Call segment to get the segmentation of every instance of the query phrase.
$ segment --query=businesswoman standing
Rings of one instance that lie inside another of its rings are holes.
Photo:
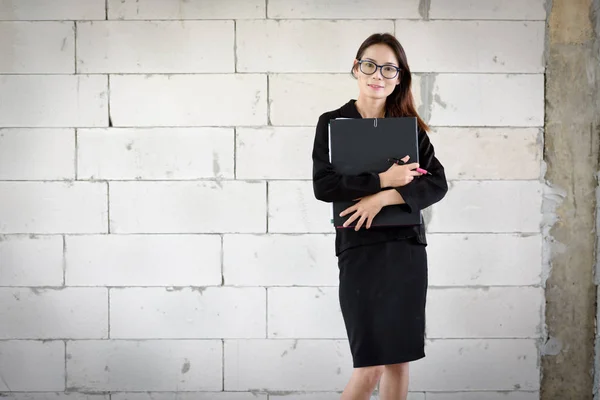
[[[340,399],[345,400],[368,400],[378,382],[380,400],[406,400],[408,389],[408,362],[424,358],[425,309],[428,280],[425,228],[423,224],[405,227],[371,227],[372,220],[383,207],[400,203],[409,212],[417,213],[442,199],[448,190],[443,166],[437,159],[426,132],[429,128],[416,112],[411,91],[411,75],[403,47],[392,34],[374,34],[367,38],[359,48],[352,69],[352,75],[358,80],[359,94],[356,100],[351,100],[338,109],[322,114],[317,123],[313,152],[313,185],[316,198],[326,202],[355,200],[355,204],[342,212],[342,216],[350,215],[344,226],[357,222],[356,228],[336,228],[335,248],[339,270],[339,300],[352,354],[354,371]],[[419,165],[404,157],[404,165],[394,164],[382,173],[365,172],[358,175],[341,175],[329,161],[328,123],[334,118],[381,118],[386,117],[417,117],[418,127]],[[420,166],[432,175],[422,175],[415,170]]]

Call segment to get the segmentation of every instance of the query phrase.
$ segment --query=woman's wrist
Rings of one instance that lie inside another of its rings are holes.
[[[384,190],[378,193],[382,206],[383,207],[391,205],[391,200],[390,194],[391,190]]]
[[[381,188],[384,188],[389,186],[389,182],[388,181],[386,172],[383,172],[378,174],[379,176],[380,184]]]
[[[401,195],[399,194],[397,190],[384,190],[382,191],[377,194],[381,196],[381,200],[383,207],[392,205],[405,204],[405,202]]]

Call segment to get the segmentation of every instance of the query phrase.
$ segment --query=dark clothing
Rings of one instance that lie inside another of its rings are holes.
[[[361,197],[374,194],[381,191],[380,182],[378,174],[366,172],[358,175],[343,175],[337,172],[329,161],[329,141],[328,124],[331,119],[340,118],[362,118],[355,105],[355,100],[351,100],[339,109],[321,114],[317,124],[312,156],[313,160],[313,185],[316,198],[325,202],[348,201]],[[404,207],[411,212],[419,212],[442,199],[445,195],[448,189],[443,167],[435,156],[433,147],[425,131],[419,130],[418,138],[419,142],[419,161],[420,167],[429,171],[432,175],[422,175],[409,184],[402,187],[395,188],[401,195],[406,203]],[[373,227],[368,230],[363,227],[358,232],[353,229],[336,229],[336,255],[349,248],[363,245],[402,239],[410,237],[416,237],[419,243],[426,245],[425,225],[421,224],[407,227]]]
[[[358,231],[345,228],[336,228],[336,242],[335,247],[339,270],[339,299],[355,368],[368,366],[393,364],[413,361],[424,357],[425,314],[427,289],[427,264],[425,226],[421,224],[415,226],[362,228]],[[329,161],[329,142],[328,123],[333,118],[361,118],[353,99],[339,109],[322,114],[317,125],[313,153],[313,185],[316,198],[325,202],[346,201],[377,193],[382,190],[378,173],[367,172],[357,175],[343,175],[336,171]],[[434,155],[434,150],[426,133],[420,129],[418,133],[420,166],[433,174],[420,176],[407,185],[396,189],[407,203],[403,206],[410,212],[420,212],[444,197],[448,189],[443,167]]]
[[[424,345],[425,333],[425,313],[428,278],[426,250],[424,245],[416,243],[414,238],[404,240],[378,243],[349,249],[340,254],[338,259],[339,275],[339,301],[348,337],[354,368],[401,363],[418,360],[425,357]]]

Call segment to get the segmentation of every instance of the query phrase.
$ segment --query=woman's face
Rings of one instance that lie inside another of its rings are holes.
[[[383,44],[376,44],[367,48],[363,54],[361,60],[354,60],[354,71],[358,81],[359,90],[361,96],[376,99],[384,99],[392,93],[396,86],[400,83],[401,73],[396,70],[399,66],[395,55],[391,48]],[[384,66],[380,68],[375,65]]]

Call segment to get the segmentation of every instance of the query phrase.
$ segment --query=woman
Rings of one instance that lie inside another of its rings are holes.
[[[404,227],[371,227],[372,220],[383,207],[400,203],[409,212],[417,213],[442,199],[448,190],[443,167],[434,155],[434,150],[426,133],[429,128],[416,112],[411,91],[411,75],[404,50],[395,37],[389,34],[374,34],[365,40],[358,50],[351,73],[358,80],[359,94],[357,100],[351,100],[340,108],[321,115],[317,125],[313,153],[313,184],[316,198],[326,202],[357,200],[355,204],[342,212],[341,216],[350,215],[344,226],[357,221],[356,228],[337,228],[335,247],[339,269],[339,298],[354,364],[353,374],[342,395],[342,400],[369,399],[378,382],[380,400],[406,399],[408,390],[408,362],[424,358],[425,310],[427,286],[427,266],[425,229],[423,225]],[[353,176],[339,174],[329,162],[328,122],[336,118],[375,118],[415,116],[418,122],[419,164],[403,159],[404,165],[392,164],[389,169],[381,173],[366,172]],[[422,175],[415,170],[420,166],[432,175]]]

